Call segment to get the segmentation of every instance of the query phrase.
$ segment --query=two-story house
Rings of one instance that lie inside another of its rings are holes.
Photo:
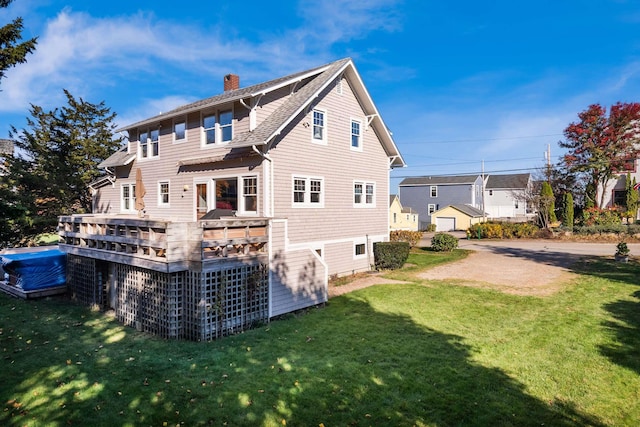
[[[403,179],[399,185],[399,197],[403,206],[409,207],[418,212],[420,220],[420,229],[424,230],[432,221],[431,214],[450,205],[468,205],[478,209],[482,209],[483,199],[483,183],[481,175],[464,175],[458,176],[411,177]]]
[[[372,244],[388,239],[389,169],[404,166],[403,159],[351,59],[346,59],[241,89],[238,75],[225,75],[223,93],[120,128],[129,137],[126,146],[101,164],[106,174],[92,185],[94,214],[60,217],[61,249],[68,253],[68,283],[77,300],[114,309],[119,320],[165,337],[204,340],[227,334],[279,315],[326,302],[329,277],[368,270],[373,263]]]
[[[404,230],[411,231],[419,231],[419,214],[410,207],[403,207],[397,194],[393,194],[389,196],[389,223],[390,231]]]
[[[531,191],[532,182],[530,173],[523,173],[519,174],[512,174],[490,175],[486,178],[484,204],[484,210],[489,218],[493,219],[516,220],[526,220],[532,218],[535,214],[533,208],[528,205],[526,194]]]

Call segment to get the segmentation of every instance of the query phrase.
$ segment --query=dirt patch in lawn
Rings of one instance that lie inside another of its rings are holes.
[[[457,284],[467,286],[495,289],[506,293],[520,295],[545,296],[550,295],[562,289],[565,284],[578,276],[567,267],[572,264],[572,259],[563,264],[549,264],[535,260],[517,257],[485,251],[472,252],[466,259],[436,267],[422,273],[417,277],[427,280],[442,280],[453,281]]]
[[[382,273],[374,272],[368,272],[366,273],[359,273],[349,278],[347,283],[336,286],[333,282],[329,282],[328,294],[330,298],[344,294],[353,291],[380,284],[399,284],[410,283],[392,279],[386,279],[380,275]]]

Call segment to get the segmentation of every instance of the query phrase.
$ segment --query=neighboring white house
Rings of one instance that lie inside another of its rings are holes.
[[[389,239],[389,170],[406,165],[351,59],[345,59],[241,89],[238,75],[224,76],[225,92],[121,128],[130,137],[126,146],[101,164],[106,175],[92,184],[94,214],[60,218],[61,247],[70,259],[69,275],[73,294],[88,303],[114,307],[119,320],[167,337],[209,339],[250,324],[327,301],[328,277],[369,270],[373,263],[372,244]],[[165,309],[183,313],[167,321]]]
[[[519,174],[489,175],[486,178],[484,202],[484,209],[489,219],[522,220],[526,220],[532,217],[535,213],[533,209],[528,204],[525,195],[531,188],[532,182],[530,173]]]

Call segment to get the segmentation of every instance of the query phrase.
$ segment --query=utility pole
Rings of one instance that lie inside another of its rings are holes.
[[[483,223],[487,222],[486,221],[485,200],[485,181],[484,164],[484,160],[482,160],[482,164],[481,168],[482,172],[482,178],[481,176],[482,182],[482,205],[483,219]]]
[[[550,144],[548,144],[547,149],[544,154],[545,154],[545,159],[547,163],[547,169],[546,173],[547,177],[547,180],[550,184],[551,178],[551,155]]]

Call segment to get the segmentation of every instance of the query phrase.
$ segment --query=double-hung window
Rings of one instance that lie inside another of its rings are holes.
[[[312,113],[312,118],[313,122],[312,129],[312,134],[313,142],[322,143],[326,143],[326,115],[324,111],[316,109],[314,109]]]
[[[323,178],[293,176],[293,184],[292,201],[294,207],[323,207],[324,199],[323,195],[324,189],[324,182]]]
[[[226,111],[220,112],[219,117],[220,128],[221,140],[223,143],[232,141],[232,122],[233,116],[232,111]]]
[[[257,212],[257,177],[243,177],[243,191],[244,211],[253,213]]]
[[[436,198],[438,194],[437,190],[437,186],[430,186],[430,197],[432,198]]]
[[[150,131],[150,156],[153,157],[157,157],[159,154],[159,131],[158,129],[154,129]]]
[[[169,206],[169,182],[167,181],[162,181],[158,183],[158,205],[161,206]]]
[[[353,198],[354,206],[359,207],[375,207],[375,184],[371,182],[354,182],[353,193]]]
[[[148,133],[146,132],[141,132],[139,136],[139,151],[140,149],[139,156],[142,158],[147,158],[148,156]]]
[[[186,138],[186,123],[183,119],[182,121],[178,121],[174,122],[174,133],[173,131],[174,137],[174,142],[181,142],[185,140]]]
[[[205,115],[202,119],[203,139],[204,145],[211,145],[219,143],[227,143],[231,141],[233,137],[233,113],[230,109],[216,113],[212,113]]]
[[[139,157],[143,159],[154,157],[157,157],[159,154],[159,129],[151,129],[140,132],[139,137]]]
[[[362,137],[361,133],[362,127],[361,122],[357,120],[351,120],[351,149],[358,151],[362,150]]]
[[[205,144],[214,144],[216,141],[216,118],[215,114],[211,115],[203,116],[203,126],[204,138]]]

